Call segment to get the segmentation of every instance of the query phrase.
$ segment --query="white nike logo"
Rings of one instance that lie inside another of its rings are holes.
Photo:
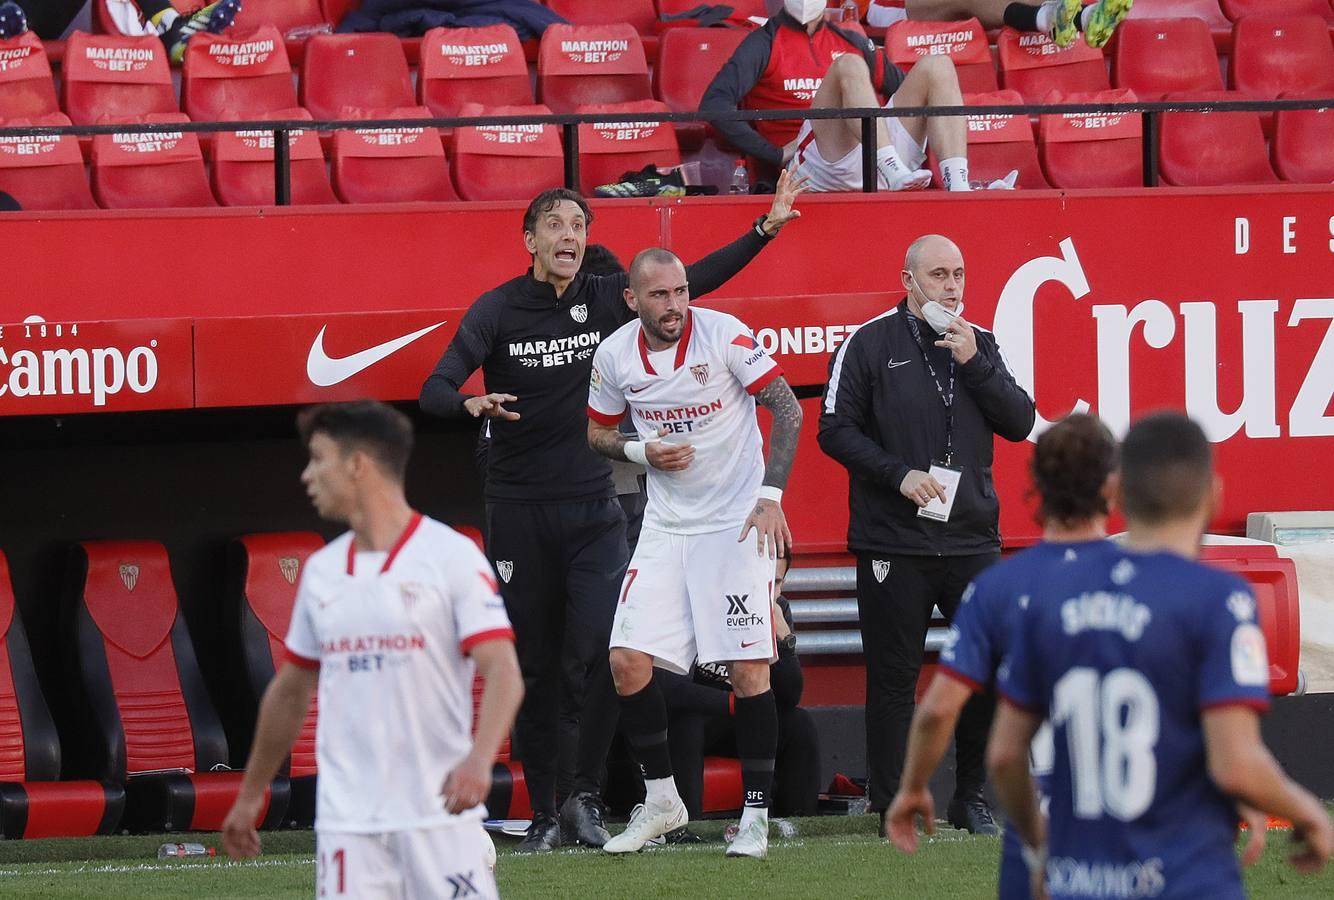
[[[888,364],[888,368],[893,369],[905,365],[909,364],[911,360],[900,361],[896,361],[891,359]]]
[[[444,324],[443,321],[342,358],[332,358],[324,351],[323,338],[328,325],[323,326],[315,338],[308,355],[306,367],[307,376],[313,384],[322,387],[335,385],[352,377]]]

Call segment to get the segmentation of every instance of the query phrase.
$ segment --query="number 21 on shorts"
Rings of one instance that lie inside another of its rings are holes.
[[[317,897],[324,897],[334,895],[344,895],[346,888],[346,868],[345,851],[342,847],[330,853],[319,852],[317,860]]]

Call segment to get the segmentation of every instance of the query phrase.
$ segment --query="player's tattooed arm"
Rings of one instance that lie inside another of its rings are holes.
[[[607,426],[590,419],[588,423],[588,430],[587,435],[589,446],[595,451],[604,456],[614,460],[627,461],[627,457],[625,453],[625,445],[630,439],[615,426]]]
[[[773,424],[770,439],[770,447],[763,484],[781,489],[786,487],[795,457],[803,417],[803,413],[799,402],[785,378],[779,375],[756,395],[756,401],[773,415]]]

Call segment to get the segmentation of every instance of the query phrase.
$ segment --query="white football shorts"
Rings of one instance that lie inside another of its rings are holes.
[[[753,529],[744,541],[738,541],[739,527],[703,534],[674,534],[645,526],[625,576],[612,627],[610,646],[638,650],[655,657],[655,665],[685,675],[695,659],[702,663],[777,659],[771,612],[771,600],[776,561],[758,553]]]
[[[457,897],[497,900],[498,892],[487,854],[489,840],[477,818],[431,828],[367,834],[317,831],[316,866],[316,898],[343,897],[376,900],[408,900]]]
[[[862,177],[861,146],[856,146],[840,159],[834,162],[828,161],[821,155],[813,135],[811,121],[804,121],[797,139],[797,151],[790,165],[795,175],[808,177],[808,189],[814,192],[837,192],[858,191],[862,190]],[[911,170],[921,169],[926,159],[926,142],[919,144],[904,127],[901,119],[891,118],[886,120],[892,144],[901,162]],[[893,107],[892,97],[886,107]]]

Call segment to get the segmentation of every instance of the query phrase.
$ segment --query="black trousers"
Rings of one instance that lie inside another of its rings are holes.
[[[964,589],[976,575],[999,559],[997,552],[964,556],[933,556],[857,554],[856,584],[867,680],[865,709],[870,806],[874,811],[886,810],[897,791],[905,760],[907,739],[915,704],[916,687],[924,655],[924,642],[933,606],[938,606],[946,619],[952,619]],[[989,694],[973,697],[965,707],[956,728],[956,797],[980,790],[985,782],[984,754],[995,698]]]
[[[523,769],[533,809],[555,814],[562,685],[581,662],[586,670],[572,788],[599,793],[603,767],[616,728],[618,708],[608,664],[608,644],[615,606],[627,562],[624,513],[614,499],[544,504],[490,503],[487,507],[486,546],[500,576],[501,593],[516,636],[516,648],[527,692],[515,726],[515,748]]]

